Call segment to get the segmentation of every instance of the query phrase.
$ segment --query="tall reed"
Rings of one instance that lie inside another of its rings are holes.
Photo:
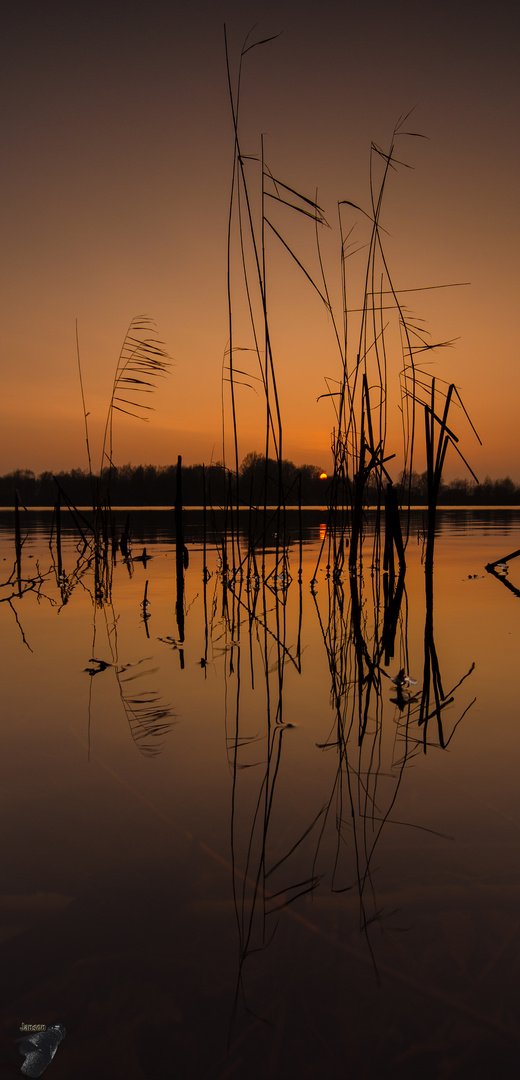
[[[237,405],[237,386],[243,385],[251,386],[251,380],[259,380],[263,391],[265,419],[264,454],[264,488],[263,511],[266,516],[270,459],[276,462],[277,484],[276,511],[277,561],[283,561],[283,546],[280,542],[284,529],[283,509],[285,504],[283,473],[283,424],[268,306],[268,271],[266,249],[266,228],[274,234],[303,269],[302,265],[272,222],[267,210],[268,200],[314,220],[324,221],[321,209],[317,204],[274,176],[265,161],[263,136],[260,140],[260,152],[258,156],[243,154],[240,124],[240,101],[243,60],[250,51],[271,41],[278,35],[250,43],[248,34],[241,51],[235,85],[233,81],[226,32],[224,27],[227,78],[234,137],[233,164],[228,219],[228,267],[227,271],[229,342],[226,354],[228,361],[225,377],[230,382],[232,437],[238,509],[239,445],[239,421]],[[236,308],[233,267],[236,254],[240,267],[240,284],[243,290],[252,344],[238,344],[235,328]],[[245,349],[251,351],[258,361],[259,377],[236,367],[235,354]],[[249,178],[251,169],[256,169],[258,177],[254,184]],[[225,430],[225,413],[222,424]]]

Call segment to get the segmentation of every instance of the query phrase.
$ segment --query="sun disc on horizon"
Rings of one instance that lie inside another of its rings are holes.
[[[321,472],[319,475],[319,479],[326,479],[328,478],[328,474],[325,472]]]

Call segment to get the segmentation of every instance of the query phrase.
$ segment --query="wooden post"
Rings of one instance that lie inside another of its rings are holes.
[[[61,514],[60,516],[61,505],[60,492],[58,491],[57,501],[55,507],[56,536],[57,566],[58,577],[61,578],[62,572],[62,562],[61,539]]]
[[[19,596],[22,596],[21,583],[21,553],[22,549],[20,523],[19,506],[19,497],[17,491],[14,491],[14,498],[15,532],[15,551],[18,591]]]

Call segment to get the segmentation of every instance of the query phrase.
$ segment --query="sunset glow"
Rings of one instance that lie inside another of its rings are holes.
[[[130,319],[142,312],[153,318],[174,365],[149,400],[148,424],[118,414],[113,437],[116,462],[170,464],[180,453],[187,463],[231,460],[231,397],[225,369],[228,362],[227,229],[234,138],[225,68],[223,24],[227,24],[233,79],[245,36],[254,24],[257,39],[282,35],[245,55],[242,74],[241,120],[249,181],[258,194],[260,137],[263,132],[265,160],[274,176],[321,204],[328,224],[319,236],[330,301],[342,334],[337,201],[349,200],[370,214],[369,162],[371,141],[386,149],[398,118],[414,109],[404,129],[427,138],[406,137],[398,144],[404,166],[391,177],[383,217],[386,250],[400,301],[432,342],[454,342],[420,357],[430,375],[456,383],[484,446],[480,448],[460,409],[460,449],[478,475],[520,477],[517,413],[520,379],[514,312],[518,295],[518,141],[510,137],[518,122],[517,8],[477,4],[424,3],[413,20],[408,5],[389,5],[379,11],[326,1],[317,25],[314,6],[302,2],[295,20],[289,3],[202,3],[192,9],[139,0],[131,9],[115,1],[102,8],[31,4],[12,9],[3,35],[3,126],[5,151],[3,187],[2,352],[3,392],[0,407],[0,474],[19,468],[41,471],[88,467],[76,352],[76,318],[93,463],[97,467],[115,365]],[[334,398],[342,368],[332,320],[316,291],[272,231],[266,236],[267,298],[283,428],[283,456],[299,464],[321,462],[331,471]],[[265,445],[265,408],[241,272],[241,252],[235,231],[231,259],[235,331],[239,459]],[[369,221],[353,209],[348,218],[351,314],[348,329],[352,356],[356,353]],[[396,315],[388,313],[388,436],[396,476],[403,465],[399,384],[402,359]],[[313,221],[268,206],[270,216],[310,275],[321,284]],[[446,476],[468,475],[455,453],[446,463]]]

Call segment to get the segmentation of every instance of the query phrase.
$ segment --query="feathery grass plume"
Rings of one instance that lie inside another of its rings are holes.
[[[142,400],[144,394],[152,394],[156,387],[157,380],[165,377],[171,365],[171,361],[162,341],[158,339],[154,322],[146,314],[132,318],[124,338],[116,366],[103,437],[99,477],[99,487],[95,517],[96,543],[101,542],[104,554],[100,562],[101,575],[100,584],[102,591],[110,591],[110,574],[108,554],[110,544],[114,545],[113,526],[110,519],[110,488],[113,469],[113,435],[114,413],[118,411],[137,419],[149,421],[147,414],[154,408]],[[106,589],[103,583],[105,578],[107,583]]]
[[[153,407],[142,400],[142,395],[153,393],[158,379],[165,377],[171,364],[170,358],[164,347],[164,343],[158,339],[154,322],[147,315],[140,315],[132,319],[126,333],[116,366],[104,433],[101,458],[100,473],[104,470],[107,461],[110,469],[113,465],[113,423],[115,411],[143,420],[148,421],[147,412],[153,411]]]
[[[145,314],[132,319],[126,332],[116,365],[102,443],[99,475],[93,474],[87,410],[85,399],[79,343],[78,325],[76,319],[76,350],[85,433],[94,520],[93,527],[97,577],[96,596],[102,604],[110,593],[109,545],[117,546],[109,516],[110,502],[110,487],[113,468],[113,433],[114,413],[118,411],[139,419],[148,420],[147,412],[153,411],[153,407],[142,400],[142,395],[153,393],[158,379],[165,377],[172,363],[162,341],[158,339],[153,321]],[[55,477],[60,493],[72,511],[71,504]]]

